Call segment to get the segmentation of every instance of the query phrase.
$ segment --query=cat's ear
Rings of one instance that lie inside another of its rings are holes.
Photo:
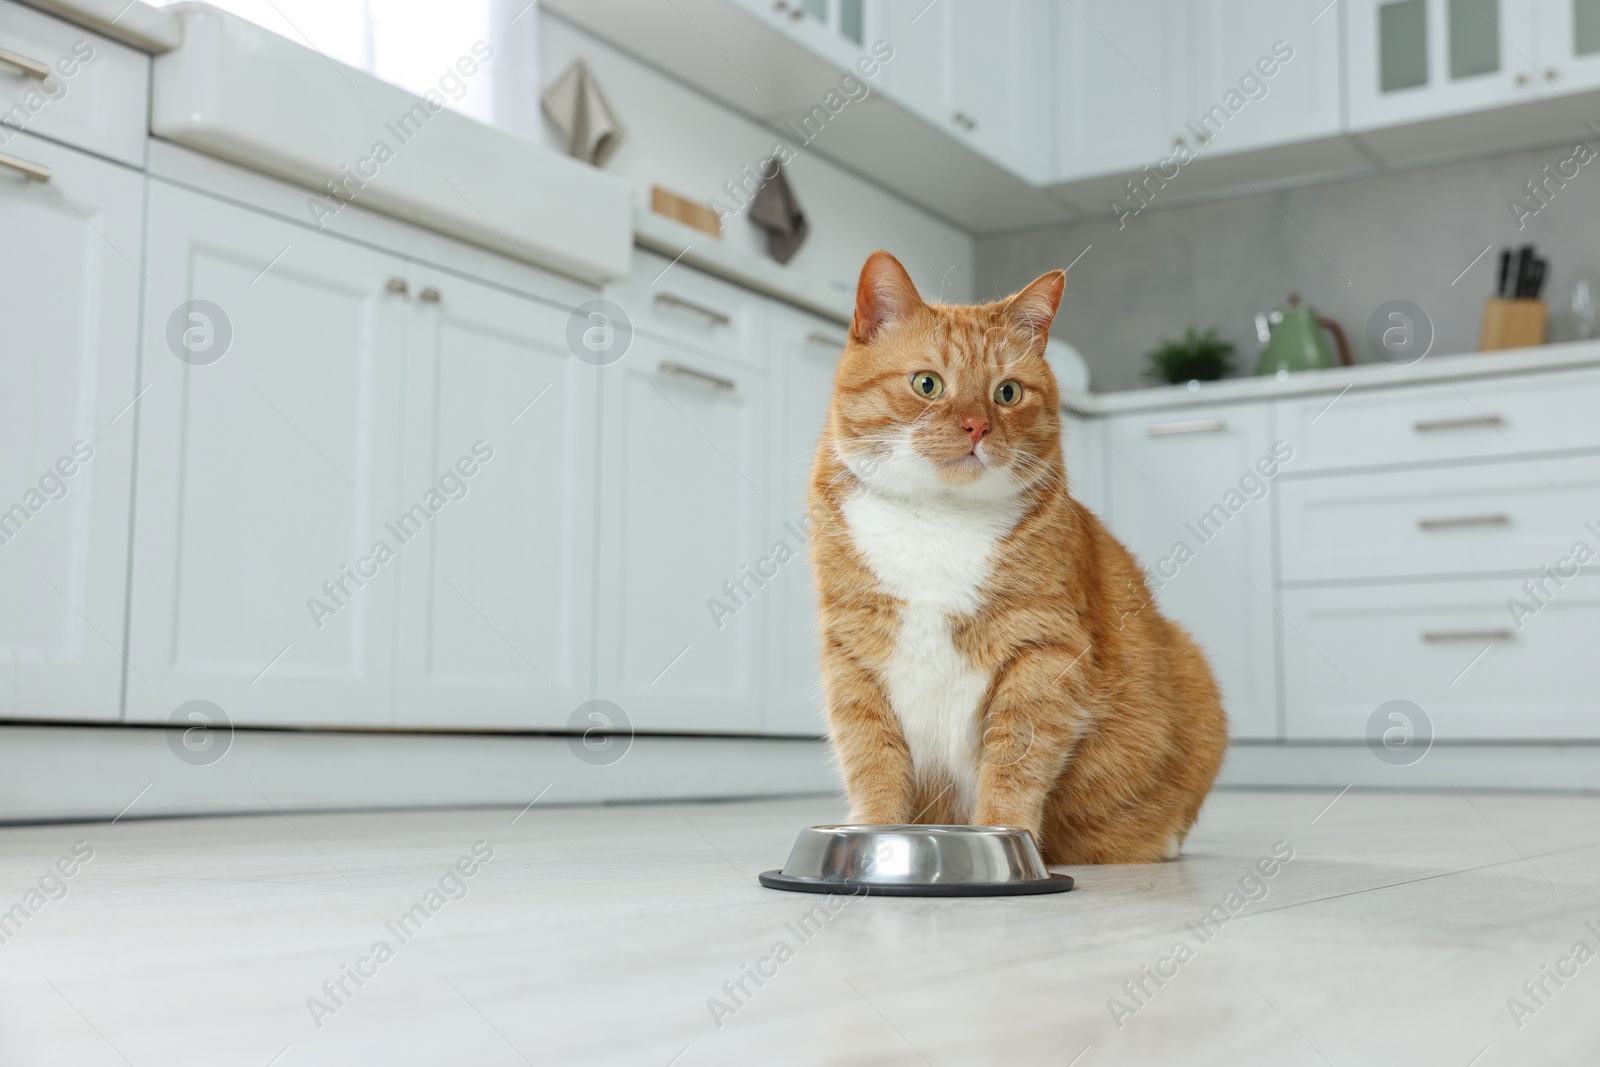
[[[869,256],[862,269],[858,283],[852,334],[860,343],[869,343],[883,327],[907,319],[923,305],[914,283],[896,258],[886,251],[878,250]]]
[[[1004,314],[1012,323],[1025,330],[1034,338],[1035,345],[1042,347],[1064,291],[1065,272],[1059,269],[1044,274],[1006,301]]]

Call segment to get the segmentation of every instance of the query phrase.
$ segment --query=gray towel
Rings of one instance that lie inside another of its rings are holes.
[[[791,189],[781,165],[775,160],[771,160],[775,175],[763,183],[751,205],[750,220],[767,231],[767,246],[769,254],[781,264],[788,262],[803,244],[808,232],[808,222]]]
[[[583,59],[575,59],[549,84],[541,95],[541,108],[566,139],[567,154],[597,166],[603,166],[623,139],[623,128]]]

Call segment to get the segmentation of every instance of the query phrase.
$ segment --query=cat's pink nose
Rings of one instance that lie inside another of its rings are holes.
[[[974,447],[981,442],[982,438],[989,432],[990,426],[988,421],[980,417],[970,417],[962,423],[963,429],[967,431]]]

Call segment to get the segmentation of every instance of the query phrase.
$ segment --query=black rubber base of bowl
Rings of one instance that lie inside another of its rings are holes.
[[[1065,892],[1072,889],[1075,883],[1071,876],[1052,873],[1048,880],[1004,883],[952,884],[881,884],[858,881],[827,881],[784,875],[779,869],[759,874],[759,882],[767,888],[799,892],[873,896],[941,897],[975,897],[1036,895]]]

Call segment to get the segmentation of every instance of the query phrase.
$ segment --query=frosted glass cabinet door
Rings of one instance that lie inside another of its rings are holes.
[[[127,567],[127,529],[135,417],[127,409],[135,394],[142,175],[19,133],[5,146],[6,153],[51,170],[48,183],[0,169],[0,236],[7,254],[0,256],[0,718],[114,720],[119,717]]]
[[[1600,0],[1537,0],[1539,55],[1541,70],[1540,87],[1543,92],[1566,93],[1593,89],[1600,84]]]
[[[1266,405],[1233,405],[1117,416],[1102,422],[1112,450],[1109,461],[1110,527],[1157,582],[1150,582],[1158,606],[1187,629],[1207,654],[1222,692],[1233,738],[1278,737],[1272,535],[1272,499],[1241,480],[1254,475],[1257,461],[1272,452],[1271,411]]]
[[[746,576],[766,549],[764,493],[772,483],[764,461],[769,421],[764,374],[637,334],[626,356],[603,374],[602,507],[599,621],[601,640],[598,697],[618,703],[637,731],[757,733],[762,727],[761,686],[764,617],[771,609],[770,591]]]
[[[454,276],[414,268],[406,347],[408,378],[402,513],[431,499],[438,507],[402,554],[397,705],[398,724],[437,727],[553,728],[565,726],[572,711],[587,698],[592,676],[598,368],[582,363],[568,349],[566,329],[570,312]]]
[[[1347,0],[1342,5],[1347,26],[1350,129],[1359,131],[1522,102],[1538,93],[1543,82],[1536,61],[1535,3],[1530,0]]]
[[[398,515],[402,358],[403,264],[392,257],[159,182],[152,182],[129,656],[141,676],[129,677],[128,718],[163,721],[186,700],[205,699],[219,705],[235,724],[387,725],[391,719],[394,601],[398,564],[374,546],[388,540],[391,552],[406,552],[384,526]]]
[[[768,645],[768,681],[766,729],[769,733],[815,735],[824,733],[819,668],[820,651],[815,590],[809,559],[808,491],[814,456],[824,428],[838,361],[845,345],[845,327],[774,304],[772,338],[774,388],[772,457],[769,466],[773,489],[762,554],[774,561],[766,567],[773,608]]]

